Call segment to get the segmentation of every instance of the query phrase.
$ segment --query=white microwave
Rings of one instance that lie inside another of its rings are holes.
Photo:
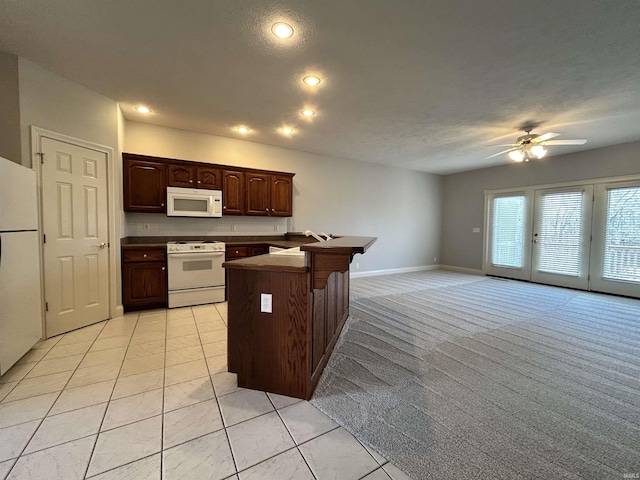
[[[167,216],[198,217],[222,217],[222,191],[218,190],[197,189],[173,187],[167,187]]]

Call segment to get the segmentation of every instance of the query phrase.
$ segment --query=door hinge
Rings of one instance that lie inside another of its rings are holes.
[[[46,234],[43,234],[43,243],[46,244]]]
[[[42,165],[44,161],[44,153],[40,152],[36,153],[40,158],[41,162]]]
[[[45,302],[45,311],[48,312],[48,302]]]

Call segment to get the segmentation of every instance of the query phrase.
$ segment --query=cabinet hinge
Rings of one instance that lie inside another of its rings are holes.
[[[36,153],[40,158],[41,162],[42,165],[44,161],[44,153],[40,152]]]

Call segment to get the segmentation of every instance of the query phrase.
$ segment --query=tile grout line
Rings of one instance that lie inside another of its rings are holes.
[[[165,410],[166,376],[166,357],[167,351],[168,329],[168,310],[165,308],[165,330],[163,364],[162,396],[161,419],[160,444],[160,467],[159,478],[163,479],[164,461],[164,432]]]
[[[135,319],[135,325],[130,337],[125,354],[121,362],[120,368],[114,380],[114,383],[111,392],[107,401],[107,405],[101,421],[96,434],[96,439],[95,441],[85,469],[84,474],[81,478],[86,478],[88,473],[89,468],[94,455],[97,444],[99,438],[101,433],[101,429],[107,414],[111,401],[114,392],[119,378],[119,376],[125,361],[127,353],[131,344],[131,340],[135,331],[137,328],[140,315],[138,312]]]
[[[292,439],[294,443],[294,447],[302,458],[308,469],[311,473],[312,477],[317,480],[317,477],[311,468],[307,460],[300,449],[298,443],[293,436],[291,431],[282,417],[279,410],[269,395],[267,395],[268,399],[272,404],[278,416]],[[305,401],[307,400],[302,400]],[[324,432],[327,433],[329,432]],[[316,438],[318,437],[313,437]]]
[[[209,366],[207,362],[198,324],[195,320],[195,313],[193,316],[201,347],[203,354],[205,357],[205,365],[209,374],[209,381],[213,390],[221,421],[228,447],[230,452],[234,467],[235,475],[238,475],[238,466],[228,433],[226,424],[215,387],[213,383],[211,371],[209,370]],[[214,303],[214,307],[219,317],[224,321],[217,308]],[[228,353],[227,355],[227,372],[228,370]],[[227,334],[227,342],[228,340],[228,333]],[[226,331],[228,332],[228,326]]]

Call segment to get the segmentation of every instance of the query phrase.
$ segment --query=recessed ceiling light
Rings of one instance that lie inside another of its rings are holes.
[[[301,112],[304,116],[310,117],[315,115],[315,111],[314,111],[310,109],[306,109]]]
[[[148,114],[152,112],[151,111],[148,107],[142,106],[138,106],[134,108],[139,112],[144,114]]]
[[[281,128],[281,132],[286,135],[291,135],[289,134],[293,133],[293,129],[288,127],[283,127],[285,128]]]
[[[250,131],[249,128],[245,127],[239,127],[238,126],[237,131],[243,134],[247,134]]]
[[[287,39],[293,36],[294,31],[292,27],[285,23],[280,22],[273,24],[272,29],[273,34],[278,37],[282,39]]]
[[[318,85],[321,81],[319,77],[315,76],[307,76],[303,78],[303,82],[309,86],[313,87]]]

